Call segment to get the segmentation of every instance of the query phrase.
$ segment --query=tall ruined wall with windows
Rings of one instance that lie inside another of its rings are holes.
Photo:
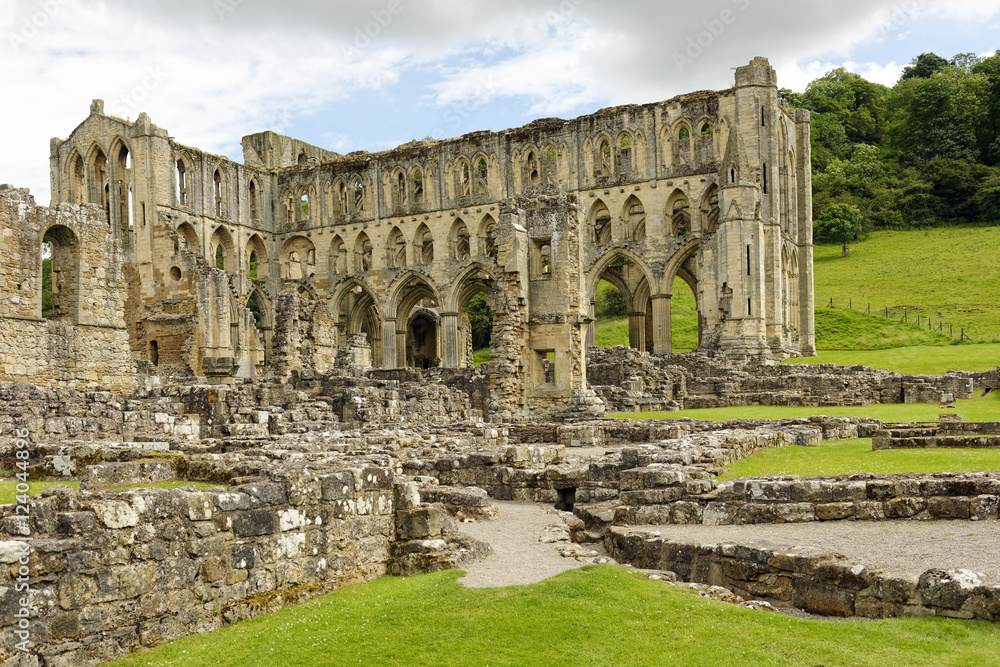
[[[63,204],[54,209],[37,206],[27,190],[0,185],[0,373],[0,381],[19,381],[42,385],[96,386],[123,391],[132,388],[135,377],[123,315],[125,291],[121,247],[113,240],[104,215],[96,206]],[[43,303],[43,259],[51,261],[51,303]]]
[[[470,367],[470,327],[465,311],[472,297],[507,286],[497,262],[497,238],[504,233],[501,207],[513,199],[529,218],[546,207],[547,196],[572,196],[562,222],[580,241],[572,253],[560,242],[548,245],[548,270],[555,283],[579,276],[579,304],[545,315],[547,331],[524,322],[525,349],[549,349],[531,337],[552,337],[552,327],[564,327],[554,358],[582,357],[585,346],[593,343],[593,308],[598,282],[606,279],[622,291],[629,314],[630,346],[658,354],[671,352],[671,302],[675,277],[687,282],[697,298],[700,348],[719,350],[735,358],[777,358],[814,352],[808,111],[786,110],[766,58],[737,69],[734,88],[688,94],[658,103],[609,108],[574,120],[541,119],[522,128],[407,144],[386,152],[339,155],[271,132],[243,137],[244,165],[179,144],[142,114],[134,123],[105,116],[100,101],[66,141],[52,141],[53,201],[90,201],[102,207],[140,282],[136,309],[127,316],[136,356],[175,374],[250,376],[292,363],[303,355],[274,347],[312,329],[325,353],[312,356],[328,367],[349,338],[365,335],[375,367]],[[275,333],[284,319],[315,324]],[[567,334],[579,319],[583,337]],[[520,252],[533,253],[536,245],[527,242]]]

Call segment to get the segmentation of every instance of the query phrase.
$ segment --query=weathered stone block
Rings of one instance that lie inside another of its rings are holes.
[[[233,534],[237,537],[246,537],[268,535],[274,534],[277,529],[277,518],[275,512],[269,509],[258,509],[233,513],[231,518]]]

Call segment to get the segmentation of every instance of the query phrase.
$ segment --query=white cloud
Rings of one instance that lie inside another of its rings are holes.
[[[526,115],[566,115],[582,108],[657,100],[693,90],[726,88],[732,84],[732,68],[762,54],[769,57],[779,73],[779,85],[796,89],[838,65],[883,83],[891,83],[902,68],[894,63],[853,63],[850,57],[856,46],[895,38],[919,21],[947,15],[984,27],[1000,13],[1000,1],[886,0],[713,0],[697,3],[670,3],[659,0],[506,0],[502,3],[461,0],[365,0],[352,2],[244,0],[6,0],[0,3],[0,59],[4,65],[6,97],[0,111],[6,149],[0,155],[0,181],[32,186],[41,199],[47,197],[49,136],[65,136],[85,117],[91,98],[105,98],[108,112],[134,117],[143,110],[181,142],[239,159],[240,136],[265,129],[286,130],[363,90],[382,89],[392,94],[404,77],[416,73],[430,81],[427,97],[411,101],[439,116],[435,136],[464,132],[473,112],[510,124],[519,124]],[[366,109],[358,109],[355,117],[332,119],[327,133],[318,132],[315,140],[342,152],[353,148],[342,126],[364,126]],[[400,125],[389,130],[369,129],[372,144],[387,145],[388,135],[426,134]]]

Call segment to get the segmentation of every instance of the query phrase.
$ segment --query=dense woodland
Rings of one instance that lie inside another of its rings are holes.
[[[871,82],[841,68],[811,82],[803,94],[782,89],[780,93],[790,105],[811,110],[812,132],[813,206],[817,241],[843,239],[825,231],[823,213],[836,204],[854,205],[861,213],[862,232],[878,229],[906,229],[967,223],[996,224],[1000,219],[1000,55],[980,59],[972,54],[958,54],[949,61],[931,52],[915,57],[892,88]]]

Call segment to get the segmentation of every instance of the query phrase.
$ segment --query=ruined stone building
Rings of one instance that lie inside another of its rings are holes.
[[[339,364],[460,368],[472,367],[468,303],[477,293],[488,293],[494,311],[492,383],[520,406],[586,397],[586,344],[592,343],[595,290],[603,278],[622,290],[628,308],[630,346],[659,355],[671,352],[671,297],[675,276],[689,284],[697,299],[700,347],[740,360],[814,354],[809,112],[786,109],[767,59],[757,58],[737,70],[733,89],[692,93],[658,103],[615,107],[569,121],[547,118],[504,132],[477,132],[442,141],[413,142],[385,152],[339,155],[269,131],[243,137],[244,164],[178,143],[143,113],[133,122],[105,115],[101,100],[68,138],[51,144],[52,211],[9,193],[0,221],[4,227],[0,344],[20,363],[3,367],[0,378],[99,384],[129,376],[130,361],[164,378],[206,378],[214,382],[306,369],[325,373]],[[52,243],[54,308],[52,319],[41,319],[41,244]],[[24,350],[49,350],[33,366]],[[76,347],[64,344],[72,329]]]

